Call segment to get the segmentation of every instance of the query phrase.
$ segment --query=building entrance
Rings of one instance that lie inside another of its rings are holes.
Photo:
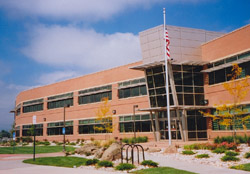
[[[176,139],[181,139],[181,136],[179,126],[179,121],[175,119],[172,119],[171,122],[171,136],[174,141],[174,139],[178,140]],[[161,139],[169,139],[168,128],[168,121],[165,119],[160,119],[159,122],[160,129],[160,133]]]

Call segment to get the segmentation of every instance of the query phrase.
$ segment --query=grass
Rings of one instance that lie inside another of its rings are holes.
[[[211,157],[207,154],[200,154],[195,156],[197,158],[207,158]]]
[[[36,154],[41,153],[48,153],[61,152],[63,151],[63,147],[61,146],[36,146],[35,151],[36,149]],[[14,154],[33,154],[33,146],[26,146],[22,147],[15,147],[15,152]],[[13,154],[13,148],[14,147],[0,147],[0,154]],[[66,151],[72,151],[76,148],[72,147],[66,146]]]
[[[247,164],[236,165],[238,166],[233,166],[230,168],[234,169],[248,171],[250,171],[250,163],[245,163]]]
[[[78,157],[42,157],[40,158],[36,158],[36,159],[34,162],[33,159],[29,159],[22,161],[25,163],[40,165],[55,166],[60,167],[64,167],[73,168],[74,166],[78,167],[82,165],[85,165],[85,163],[87,159]]]
[[[152,168],[140,170],[139,170],[132,173],[139,174],[161,174],[165,173],[170,174],[195,174],[195,173],[187,171],[177,169],[169,167],[160,167],[156,168]]]
[[[192,155],[196,153],[190,150],[186,150],[181,152],[183,153],[181,154],[186,155]]]

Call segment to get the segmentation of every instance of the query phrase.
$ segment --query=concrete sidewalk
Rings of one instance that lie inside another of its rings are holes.
[[[153,154],[145,153],[145,158],[148,159],[152,160],[159,163],[160,166],[164,166],[171,167],[178,169],[184,170],[201,174],[250,174],[250,173],[246,171],[230,169],[217,167],[216,166],[206,165],[188,162],[189,161],[179,161],[172,159],[166,157],[166,155],[158,154]]]

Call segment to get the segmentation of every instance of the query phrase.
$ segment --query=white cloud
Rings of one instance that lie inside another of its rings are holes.
[[[98,33],[93,30],[82,29],[76,28],[69,26],[65,27],[59,26],[53,26],[49,27],[41,26],[36,28],[31,31],[30,42],[26,47],[22,49],[23,52],[26,56],[31,58],[38,62],[54,66],[70,66],[91,69],[95,71],[105,69],[116,66],[136,61],[141,59],[139,39],[138,36],[131,33],[122,33],[106,34]]]
[[[162,0],[149,1],[151,0],[94,0],[88,1],[90,0],[7,0],[9,1],[4,0],[0,0],[0,6],[4,7],[7,11],[13,15],[33,15],[43,17],[51,17],[55,19],[81,20],[85,19],[86,20],[90,20],[105,19],[110,17],[115,14],[121,13],[123,11],[128,10],[128,8],[147,6],[156,2],[160,1]]]
[[[93,21],[102,19],[106,19],[130,9],[137,8],[148,8],[155,4],[164,2],[171,3],[199,3],[210,0],[0,0],[0,7],[6,9],[6,12],[12,15],[19,16],[34,16],[43,17],[51,19],[65,19],[70,21],[75,20],[80,20],[80,21],[84,20]]]
[[[45,85],[57,82],[68,79],[78,76],[79,76],[79,74],[73,71],[55,71],[55,72],[43,74],[39,77],[37,82],[41,85]]]

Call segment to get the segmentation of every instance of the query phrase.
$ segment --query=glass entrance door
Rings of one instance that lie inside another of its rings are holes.
[[[173,140],[176,139],[181,139],[180,131],[179,128],[179,124],[178,120],[174,119],[176,120],[171,120],[171,136]],[[165,119],[160,119],[159,123],[160,127],[160,131],[161,139],[169,139],[168,130],[168,121]]]

